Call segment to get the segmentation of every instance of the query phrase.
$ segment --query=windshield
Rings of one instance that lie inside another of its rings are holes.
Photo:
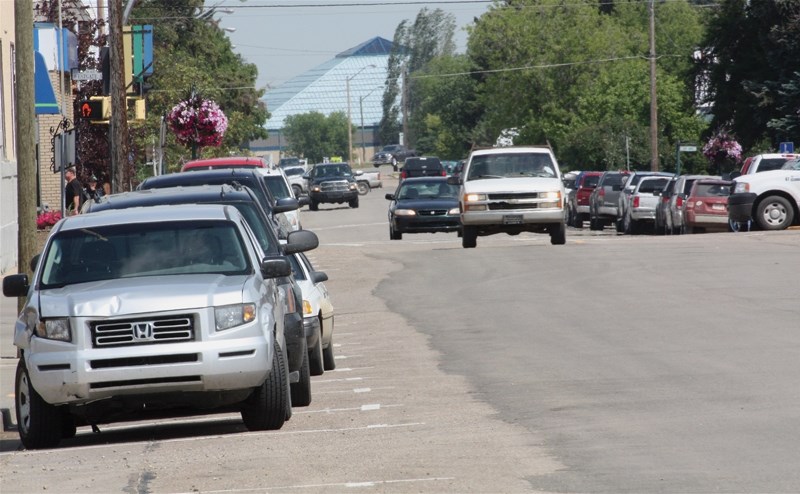
[[[429,181],[419,182],[411,183],[403,182],[396,195],[398,199],[421,199],[425,200],[434,199],[457,199],[458,188],[454,186],[450,185],[443,181]]]
[[[45,289],[102,280],[167,275],[190,274],[207,274],[240,275],[252,272],[246,249],[233,223],[229,221],[192,221],[188,222],[136,223],[62,232],[55,236],[48,249],[41,276],[41,288]]]
[[[264,176],[265,184],[275,199],[292,198],[294,197],[282,176],[276,175]]]
[[[347,177],[351,176],[351,171],[348,165],[334,165],[332,166],[320,166],[315,168],[313,173],[315,178],[322,177]]]
[[[556,178],[555,167],[549,154],[545,153],[508,153],[506,154],[491,154],[474,156],[470,162],[467,180],[474,180],[492,178],[521,177],[537,177]]]

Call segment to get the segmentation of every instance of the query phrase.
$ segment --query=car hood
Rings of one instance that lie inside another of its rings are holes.
[[[194,274],[188,275],[130,278],[100,281],[67,286],[62,288],[46,290],[39,294],[41,317],[63,317],[67,316],[90,317],[109,317],[150,312],[183,310],[243,303],[243,287],[249,277],[244,275],[234,276],[227,276],[215,274]]]
[[[396,209],[412,209],[416,210],[421,209],[449,209],[458,207],[458,201],[455,197],[451,199],[434,199],[422,200],[416,199],[412,200],[402,199],[396,201]]]
[[[513,178],[502,178],[471,180],[464,182],[464,190],[469,193],[501,193],[506,192],[510,193],[531,192],[550,191],[562,189],[561,181],[556,178],[530,177],[515,177]]]

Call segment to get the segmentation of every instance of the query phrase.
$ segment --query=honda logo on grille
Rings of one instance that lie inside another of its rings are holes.
[[[149,323],[136,323],[133,327],[133,333],[134,339],[139,340],[153,340],[153,326]]]

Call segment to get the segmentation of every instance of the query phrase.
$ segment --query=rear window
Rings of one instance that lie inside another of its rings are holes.
[[[611,174],[607,174],[603,180],[603,185],[606,186],[620,185],[623,181],[627,179],[628,175],[626,174],[615,173]]]
[[[597,185],[599,181],[600,177],[599,175],[591,175],[589,176],[585,176],[582,181],[582,187],[591,188],[595,188]]]
[[[403,168],[408,169],[418,169],[422,168],[433,169],[443,169],[443,166],[438,158],[407,158],[404,164]]]
[[[694,195],[698,197],[726,197],[730,195],[730,185],[722,184],[698,184],[695,190]]]
[[[669,180],[667,177],[663,179],[649,179],[641,182],[639,186],[638,191],[644,193],[650,193],[654,192],[658,190],[662,190]]]

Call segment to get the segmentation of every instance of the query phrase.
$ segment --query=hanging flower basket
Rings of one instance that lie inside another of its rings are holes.
[[[723,129],[721,129],[712,136],[703,148],[703,153],[711,164],[719,166],[723,163],[733,162],[733,164],[737,164],[741,162],[742,158],[742,147],[730,133]]]
[[[173,132],[180,143],[194,150],[198,147],[216,147],[221,145],[228,123],[227,118],[214,100],[202,99],[199,95],[194,94],[186,100],[180,102],[172,108],[167,117],[168,126]]]

